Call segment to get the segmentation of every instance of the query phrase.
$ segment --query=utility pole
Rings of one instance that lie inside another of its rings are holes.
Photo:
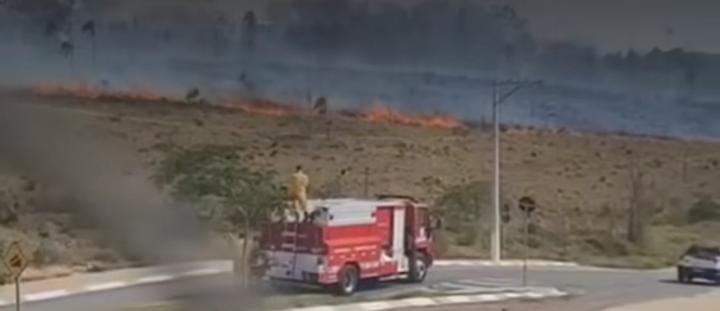
[[[492,111],[493,126],[494,146],[493,187],[492,201],[493,205],[493,229],[491,237],[491,250],[492,260],[498,263],[501,259],[501,235],[500,212],[500,160],[499,137],[498,106],[498,87],[497,83],[493,83],[493,99],[492,103],[493,113]]]
[[[363,196],[364,198],[368,198],[369,192],[369,177],[370,171],[369,167],[366,166],[364,170],[363,190]]]
[[[492,192],[493,215],[493,230],[491,234],[491,259],[495,262],[501,261],[501,254],[502,250],[501,239],[501,222],[500,199],[500,137],[499,106],[515,93],[525,87],[541,86],[543,82],[539,80],[505,80],[501,81],[494,81],[492,85],[493,89],[492,93],[493,97],[492,104],[494,147],[493,194]],[[503,87],[512,87],[508,92],[501,93]]]

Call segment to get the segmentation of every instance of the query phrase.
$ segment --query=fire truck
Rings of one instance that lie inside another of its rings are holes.
[[[403,278],[413,282],[423,282],[433,262],[433,226],[427,206],[419,203],[410,197],[380,196],[377,200],[345,199],[311,200],[307,203],[313,211],[307,221],[277,220],[265,227],[260,236],[260,252],[264,262],[263,275],[271,281],[298,282],[335,288],[340,295],[351,295],[356,291],[360,282]]]

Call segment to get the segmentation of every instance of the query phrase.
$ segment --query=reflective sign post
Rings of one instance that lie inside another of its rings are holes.
[[[27,267],[29,262],[28,258],[23,251],[21,244],[17,241],[10,244],[5,254],[3,254],[3,263],[15,282],[15,287],[16,311],[20,310],[21,301],[20,290],[20,277]]]
[[[20,279],[21,278],[17,277],[15,279],[15,295],[16,307],[16,311],[20,311],[21,298],[20,293]]]
[[[529,246],[528,243],[529,229],[530,217],[537,207],[535,202],[532,198],[528,197],[524,197],[519,200],[518,204],[520,208],[524,215],[523,226],[523,242],[524,246],[523,255],[523,259],[522,286],[527,286],[527,273],[528,267],[527,262]]]

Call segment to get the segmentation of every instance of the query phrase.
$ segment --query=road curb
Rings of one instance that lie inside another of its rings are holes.
[[[473,304],[497,302],[518,299],[526,299],[533,300],[555,298],[569,296],[569,293],[553,288],[545,288],[522,292],[515,292],[484,294],[441,296],[435,297],[417,297],[394,300],[355,303],[332,306],[328,305],[286,309],[282,311],[340,311],[351,310],[374,311],[408,308],[412,308],[438,306],[458,304]]]
[[[476,266],[499,267],[514,267],[523,266],[524,262],[521,260],[506,260],[498,262],[487,260],[437,260],[433,262],[435,266]],[[534,260],[528,260],[526,265],[536,267],[580,267],[579,263],[569,262]]]
[[[232,271],[226,268],[198,268],[176,273],[159,273],[127,280],[119,281],[111,281],[96,283],[91,283],[75,289],[56,289],[45,291],[29,293],[22,295],[22,302],[35,302],[56,299],[76,295],[95,292],[113,290],[135,286],[144,285],[167,282],[167,281],[220,274]],[[0,299],[0,307],[15,305],[14,301],[8,301]]]
[[[183,278],[199,277],[225,273],[233,271],[230,261],[215,261],[216,264],[207,267],[192,269],[186,269],[185,271],[173,273],[154,273],[133,278],[128,279],[108,280],[103,282],[84,284],[83,286],[75,288],[55,288],[51,290],[27,293],[22,296],[22,302],[35,302],[55,299],[87,293],[120,289],[135,286],[166,282]],[[433,263],[440,267],[470,267],[474,266],[493,267],[513,267],[522,266],[523,262],[519,260],[511,260],[498,262],[494,262],[489,260],[438,260]],[[537,260],[529,260],[527,265],[537,267],[580,267],[575,263]],[[0,307],[15,305],[11,297],[3,297],[0,300]],[[476,295],[482,299],[495,299],[491,296]],[[376,307],[380,309],[367,309],[370,310],[386,310],[382,308]],[[310,311],[315,310],[327,310],[325,309],[306,309]],[[457,299],[471,299],[469,298],[454,298]],[[395,303],[405,300],[392,301]],[[412,299],[407,303],[413,303]]]

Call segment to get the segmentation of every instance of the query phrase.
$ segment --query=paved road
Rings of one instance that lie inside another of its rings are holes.
[[[569,311],[589,311],[602,310],[611,307],[670,298],[689,297],[720,290],[720,286],[710,283],[689,285],[675,283],[675,270],[648,271],[644,272],[636,271],[602,270],[544,270],[531,271],[531,280],[536,285],[555,286],[574,294],[571,298],[546,301],[539,303],[524,303],[510,302],[491,305],[486,308],[479,308],[474,306],[447,308],[427,308],[422,310],[444,310],[471,311],[498,310]],[[518,275],[517,271],[505,269],[491,269],[479,273],[482,277],[497,278],[509,277]],[[454,271],[450,268],[444,274],[450,275],[463,270]]]
[[[366,290],[351,298],[345,298],[330,296],[318,290],[312,291],[293,289],[255,289],[247,293],[241,293],[232,289],[232,278],[228,275],[177,280],[173,282],[143,285],[128,288],[77,295],[48,301],[24,304],[23,311],[38,311],[118,310],[129,306],[146,304],[159,301],[180,299],[197,306],[191,310],[244,310],[257,309],[257,296],[271,296],[273,305],[297,304],[300,300],[306,303],[338,304],[355,300],[376,299],[414,290],[418,286],[397,283],[385,284],[376,288]],[[496,310],[498,306],[512,306],[511,310],[568,310],[579,311],[601,310],[608,307],[667,298],[684,297],[706,293],[720,288],[711,284],[688,285],[674,283],[674,272],[669,270],[646,272],[603,270],[576,268],[535,268],[530,271],[530,285],[553,286],[576,294],[571,298],[528,305],[509,303],[492,305],[489,310]],[[463,267],[436,267],[424,285],[439,288],[473,285],[484,287],[495,287],[519,285],[520,273],[519,268]],[[481,310],[476,307],[458,308],[458,310]],[[427,310],[447,310],[448,308],[431,309]],[[0,310],[13,310],[9,307]]]

